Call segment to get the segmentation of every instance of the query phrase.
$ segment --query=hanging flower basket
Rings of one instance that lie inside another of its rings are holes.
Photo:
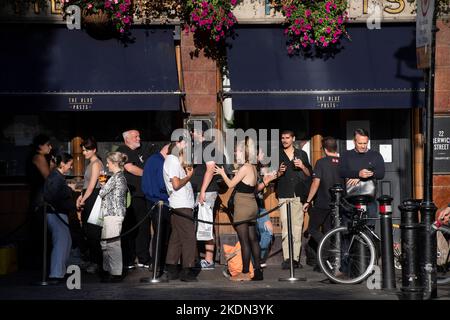
[[[103,10],[99,10],[95,13],[87,10],[83,10],[82,19],[83,17],[83,23],[87,25],[110,25],[110,21],[111,21],[109,14],[105,13]]]
[[[75,5],[81,9],[82,15],[82,24],[90,34],[94,36],[106,37],[116,36],[120,38],[126,37],[133,22],[133,12],[134,8],[131,0],[60,0],[63,5],[63,12],[69,6]]]
[[[110,15],[102,10],[98,10],[97,12],[91,12],[88,10],[82,10],[82,23],[87,33],[96,39],[103,40],[109,39],[113,37],[114,31]]]
[[[286,18],[285,22],[286,26],[285,33],[288,37],[288,44],[287,49],[289,54],[294,54],[303,50],[308,50],[314,47],[320,50],[334,49],[340,44],[340,40],[345,37],[350,38],[346,30],[345,25],[348,19],[347,4],[347,0],[287,0],[282,2],[283,6],[282,11]]]

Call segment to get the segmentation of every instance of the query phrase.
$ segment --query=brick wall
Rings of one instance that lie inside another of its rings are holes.
[[[439,30],[436,35],[436,65],[435,88],[435,114],[441,114],[450,115],[450,24],[438,20],[437,26]],[[447,205],[450,201],[450,175],[435,175],[433,179],[433,199],[437,207],[441,208]]]
[[[184,86],[186,94],[186,111],[194,115],[206,115],[216,111],[217,103],[217,94],[216,77],[217,67],[215,61],[204,56],[203,52],[199,52],[198,56],[194,56],[195,48],[192,33],[185,34],[183,31],[181,39],[181,61],[182,65]]]

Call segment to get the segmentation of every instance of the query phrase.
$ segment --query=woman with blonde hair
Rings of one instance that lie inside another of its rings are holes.
[[[236,161],[241,166],[231,181],[226,174],[223,168],[216,166],[215,173],[220,174],[229,188],[235,188],[236,190],[234,201],[234,217],[233,222],[241,245],[242,259],[243,265],[241,274],[231,277],[231,280],[236,281],[263,280],[262,270],[260,266],[260,248],[256,230],[256,219],[258,212],[258,206],[256,200],[255,194],[258,176],[256,167],[257,159],[256,145],[252,139],[246,137],[246,139],[238,144],[236,150]],[[252,255],[254,263],[254,276],[252,279],[249,272],[250,262]]]
[[[103,227],[101,237],[103,239],[107,239],[119,236],[122,229],[122,223],[126,213],[126,205],[127,183],[123,172],[127,157],[125,154],[118,152],[110,152],[107,156],[107,167],[113,174],[107,182],[100,181],[101,187],[99,194],[102,200],[101,205],[101,212],[103,215]],[[122,280],[122,271],[123,267],[122,260],[122,252],[120,238],[120,239],[108,241],[102,240],[101,245],[103,252],[103,270],[107,273],[103,275],[102,282],[118,282]]]

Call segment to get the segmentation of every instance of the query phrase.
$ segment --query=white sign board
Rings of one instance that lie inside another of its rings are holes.
[[[392,161],[392,145],[390,144],[380,144],[379,147],[379,151],[383,158],[385,163],[391,163]]]
[[[416,48],[427,46],[431,46],[431,32],[433,21],[433,16],[435,4],[435,0],[417,0],[416,30]]]

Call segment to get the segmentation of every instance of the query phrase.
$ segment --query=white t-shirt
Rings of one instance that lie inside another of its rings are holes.
[[[194,208],[194,196],[192,187],[190,181],[188,183],[178,190],[174,190],[173,186],[170,180],[174,177],[179,177],[177,178],[182,179],[186,177],[186,173],[181,165],[179,160],[176,156],[172,155],[168,155],[164,161],[163,172],[164,181],[166,186],[167,191],[169,195],[169,206],[175,209],[178,208]]]

